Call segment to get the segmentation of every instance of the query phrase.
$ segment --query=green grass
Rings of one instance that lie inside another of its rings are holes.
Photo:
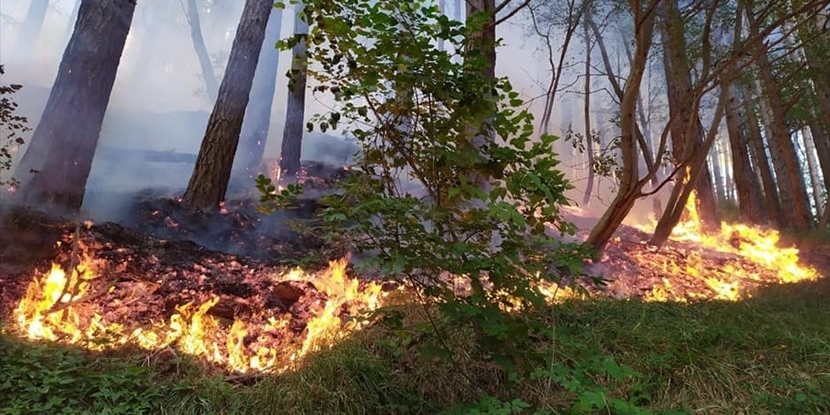
[[[556,329],[556,341],[539,343],[539,350],[548,356],[552,373],[563,367],[569,369],[557,375],[533,379],[527,371],[522,382],[510,379],[494,363],[477,358],[461,333],[448,340],[460,351],[454,363],[447,363],[421,353],[417,345],[430,339],[415,332],[393,331],[379,327],[368,329],[326,351],[311,355],[299,370],[277,376],[266,376],[251,385],[227,384],[217,374],[179,356],[146,366],[140,355],[126,351],[104,356],[63,347],[22,342],[3,334],[0,341],[0,414],[371,414],[510,413],[464,410],[466,405],[482,402],[489,408],[517,398],[549,413],[563,413],[581,398],[601,395],[602,399],[618,398],[658,413],[731,414],[830,414],[830,281],[769,288],[740,303],[707,302],[688,305],[607,300],[571,301],[537,317]],[[406,308],[408,320],[418,321],[417,307]],[[617,376],[630,366],[638,374]]]

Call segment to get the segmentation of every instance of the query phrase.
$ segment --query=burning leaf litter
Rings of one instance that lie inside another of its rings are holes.
[[[224,370],[243,373],[287,370],[305,355],[365,326],[365,321],[353,317],[381,306],[387,291],[379,283],[348,277],[346,260],[331,261],[328,268],[317,272],[279,268],[248,257],[210,251],[192,242],[158,239],[110,223],[83,228],[76,255],[67,253],[73,234],[64,224],[63,239],[50,270],[33,279],[30,271],[24,295],[9,296],[14,290],[0,292],[1,298],[15,302],[12,330],[25,337],[72,344],[92,350],[103,350],[124,345],[138,346],[148,351],[150,358],[168,355],[177,351],[198,357]],[[582,284],[596,294],[622,298],[637,298],[649,301],[689,301],[705,299],[735,300],[751,295],[751,288],[762,284],[795,282],[820,278],[816,271],[800,263],[798,249],[778,246],[778,233],[740,225],[723,225],[720,235],[702,235],[694,220],[679,224],[667,245],[659,250],[646,244],[644,231],[626,227],[621,229],[602,263],[589,265],[587,272],[608,279],[604,287]],[[551,301],[580,296],[569,288],[552,285],[542,288]],[[77,265],[68,276],[64,270],[67,263]]]

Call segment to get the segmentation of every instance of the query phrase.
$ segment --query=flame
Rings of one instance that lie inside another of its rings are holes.
[[[92,350],[104,350],[129,343],[153,352],[170,347],[236,372],[263,371],[282,372],[305,355],[321,348],[364,326],[367,322],[344,318],[381,307],[385,294],[378,283],[361,285],[358,280],[347,276],[345,259],[330,262],[328,269],[316,274],[309,274],[297,268],[286,275],[273,277],[275,281],[310,281],[326,298],[325,306],[319,313],[308,320],[302,345],[270,345],[265,337],[250,339],[251,333],[286,333],[290,317],[278,314],[267,317],[264,327],[255,327],[250,323],[237,319],[225,325],[208,313],[220,300],[220,296],[214,296],[200,303],[190,302],[177,306],[168,321],[153,324],[149,327],[139,327],[130,331],[121,324],[109,322],[94,310],[80,311],[91,304],[85,304],[89,282],[95,278],[91,260],[87,257],[69,279],[58,264],[54,264],[49,272],[32,282],[14,312],[17,333],[30,339],[56,341],[77,345]]]
[[[673,229],[670,239],[676,242],[686,242],[696,244],[698,250],[689,253],[685,270],[671,260],[663,264],[665,273],[672,275],[683,275],[700,280],[712,291],[707,294],[694,294],[690,296],[735,301],[745,296],[750,296],[746,289],[748,282],[763,282],[792,283],[817,280],[819,276],[817,271],[800,263],[798,248],[779,246],[780,235],[777,230],[749,226],[744,224],[721,223],[720,233],[708,234],[702,231],[695,201],[695,194],[692,192],[686,205],[686,219],[682,221]],[[707,268],[701,259],[703,249],[715,253],[734,255],[750,262],[759,268],[757,272],[727,264],[720,269]],[[671,298],[679,298],[683,295],[674,291],[668,279],[663,279],[663,287],[656,286],[646,299],[653,301],[667,301]],[[657,221],[652,221],[652,230]]]

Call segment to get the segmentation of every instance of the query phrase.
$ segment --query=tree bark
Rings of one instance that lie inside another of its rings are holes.
[[[819,215],[823,212],[824,204],[822,198],[823,189],[819,176],[820,174],[817,159],[815,155],[815,148],[813,144],[813,138],[808,127],[804,127],[801,131],[801,137],[805,152],[805,159],[808,170],[808,175],[810,182],[811,191],[813,198],[813,202]]]
[[[253,180],[259,173],[263,173],[260,167],[269,133],[272,108],[277,82],[280,52],[275,45],[280,40],[282,24],[282,9],[273,7],[266,27],[265,38],[254,78],[250,97],[242,127],[239,146],[234,163],[234,176],[241,181],[248,181],[243,187],[253,186]]]
[[[782,222],[782,208],[779,196],[777,185],[770,166],[770,161],[764,145],[764,141],[756,114],[756,110],[749,100],[743,99],[744,112],[745,116],[744,124],[752,162],[760,177],[764,195],[766,215],[768,221],[776,227],[780,227]]]
[[[71,212],[77,211],[82,205],[86,185],[115,78],[135,9],[135,3],[130,0],[84,0],[81,4],[73,33],[63,55],[57,74],[40,122],[34,132],[30,144],[17,169],[16,177],[23,182],[22,194],[24,202]]]
[[[190,207],[202,209],[217,209],[224,198],[227,190],[233,162],[239,140],[239,136],[265,34],[265,29],[273,4],[273,0],[246,0],[217,99],[210,117],[193,172],[183,198],[184,204]]]
[[[761,190],[755,174],[752,172],[747,145],[747,138],[741,124],[743,117],[739,114],[744,105],[738,100],[734,85],[722,85],[726,90],[727,105],[726,110],[726,119],[733,169],[734,185],[736,189],[739,209],[739,218],[742,222],[760,224],[766,222],[766,212],[763,208]]]
[[[292,63],[289,78],[289,91],[286,109],[286,116],[281,147],[280,168],[281,177],[291,181],[295,178],[300,169],[300,162],[304,127],[305,105],[307,78],[307,64],[308,60],[304,38],[300,35],[308,34],[308,25],[302,17],[302,5],[298,3],[294,21],[294,34],[299,37],[292,50]]]
[[[45,16],[49,6],[49,0],[29,0],[31,1],[21,29],[16,47],[17,47],[16,57],[29,57],[33,56],[41,30],[44,24]]]
[[[586,244],[594,248],[593,260],[597,261],[601,259],[604,250],[616,230],[630,211],[636,201],[641,195],[641,191],[645,181],[639,180],[639,174],[637,148],[635,133],[636,125],[636,102],[652,42],[655,17],[654,2],[641,9],[640,2],[632,0],[632,9],[635,26],[635,51],[621,102],[620,115],[621,123],[620,149],[622,156],[622,163],[620,179],[620,186],[614,198],[608,208],[594,227],[586,240]]]
[[[708,154],[709,150],[703,146],[703,127],[699,120],[699,108],[691,93],[690,65],[688,61],[684,25],[675,1],[664,1],[661,8],[664,16],[661,28],[664,50],[663,54],[669,109],[673,122],[670,127],[673,153],[675,165],[682,165],[687,163],[699,153]],[[719,224],[716,199],[708,166],[704,163],[698,179],[687,183],[684,177],[676,181],[665,210],[658,222],[652,242],[658,245],[665,241],[684,211],[687,200],[681,197],[685,192],[677,187],[691,186],[695,189],[698,214],[705,231],[715,231]]]
[[[811,214],[802,170],[799,164],[794,144],[788,129],[786,112],[780,87],[776,83],[766,49],[760,44],[754,51],[754,56],[760,77],[759,82],[762,94],[762,103],[766,108],[769,124],[768,138],[771,148],[772,159],[776,169],[781,204],[787,208],[783,210],[784,226],[796,229],[806,229],[811,227]],[[747,15],[751,33],[755,34],[759,32],[758,24],[750,11]]]
[[[198,58],[200,65],[208,99],[212,102],[216,101],[218,93],[218,84],[204,39],[201,27],[201,22],[197,5],[195,0],[187,0],[187,20],[190,27],[190,33],[193,46]]]

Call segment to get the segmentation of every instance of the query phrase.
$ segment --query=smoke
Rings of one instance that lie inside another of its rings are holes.
[[[83,210],[93,220],[123,220],[137,197],[178,197],[187,185],[212,106],[205,91],[204,79],[192,41],[183,2],[169,0],[139,1],[105,119],[87,187]],[[6,64],[7,74],[3,81],[23,84],[24,88],[16,97],[21,115],[29,117],[31,128],[38,123],[74,22],[75,0],[52,0],[33,50],[16,51],[21,24],[25,18],[29,2],[24,0],[3,0],[0,25],[0,63]],[[503,39],[504,46],[498,50],[497,75],[508,76],[538,120],[543,106],[542,94],[548,81],[547,57],[536,37],[528,36],[530,23],[528,13],[519,13],[506,23],[499,26],[497,35]],[[221,80],[244,1],[200,2],[211,6],[200,9],[203,34],[217,80]],[[347,163],[357,147],[341,137],[308,133],[304,140],[302,158],[339,166]],[[286,74],[291,63],[290,50],[280,54],[279,76],[265,156],[266,161],[278,159],[285,114],[285,99],[288,91]],[[555,107],[552,132],[562,135],[570,123],[576,131],[581,129],[581,97],[560,91],[562,99]],[[576,187],[568,196],[580,201],[586,174],[584,156],[563,142],[559,148],[563,168]],[[614,182],[606,180],[597,185],[595,204],[592,200],[590,214],[597,217],[613,196]],[[308,94],[306,116],[324,112],[332,105],[325,97]],[[608,126],[610,99],[596,99],[600,114],[595,119],[609,135],[614,129]],[[289,35],[293,14],[287,11],[283,16],[283,38]],[[568,85],[576,82],[578,74],[569,73],[561,84]],[[581,44],[575,43],[572,58],[579,60]]]

